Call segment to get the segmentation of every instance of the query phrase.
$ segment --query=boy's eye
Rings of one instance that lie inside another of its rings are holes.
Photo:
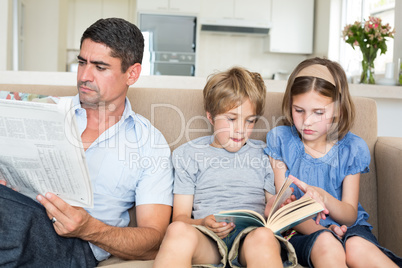
[[[101,66],[97,65],[96,68],[100,71],[106,70],[107,69]]]
[[[235,118],[228,117],[227,119],[230,121],[235,121],[237,119]]]
[[[252,124],[256,122],[256,119],[249,119],[248,118],[247,123]]]
[[[85,64],[85,61],[81,60],[78,60],[78,64],[82,66],[83,65]]]

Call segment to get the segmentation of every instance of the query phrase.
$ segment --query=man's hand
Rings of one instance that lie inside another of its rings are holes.
[[[210,215],[206,217],[205,217],[203,221],[203,225],[218,235],[218,237],[222,239],[226,237],[235,227],[234,223],[218,222],[216,222],[214,215]]]
[[[55,230],[58,235],[65,237],[77,237],[86,240],[85,238],[89,233],[89,222],[92,218],[83,208],[79,207],[74,207],[68,204],[60,198],[54,194],[47,192],[45,196],[39,195],[37,196],[37,200],[45,207],[48,216],[51,221],[54,217],[56,220],[53,225]]]
[[[308,185],[291,175],[289,177],[298,188],[305,194],[302,198],[305,196],[309,196],[314,199],[323,206],[324,210],[321,212],[317,214],[316,220],[316,224],[319,224],[320,219],[326,219],[326,214],[329,214],[329,210],[326,208],[325,203],[325,198],[322,194],[323,190],[320,188]]]

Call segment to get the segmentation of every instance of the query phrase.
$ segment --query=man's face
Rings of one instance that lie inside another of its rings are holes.
[[[130,68],[123,74],[121,70],[121,60],[110,56],[111,52],[110,48],[103,44],[94,42],[90,39],[85,39],[82,44],[78,60],[79,63],[77,75],[77,86],[79,94],[80,102],[84,105],[95,107],[106,105],[114,105],[116,106],[124,104],[127,89],[130,84]]]

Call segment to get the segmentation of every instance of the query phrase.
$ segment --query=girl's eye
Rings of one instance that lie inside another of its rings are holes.
[[[324,113],[324,111],[320,110],[316,111],[315,110],[315,114],[319,115],[323,115]]]
[[[302,113],[304,111],[301,109],[296,109],[294,110],[298,113]]]
[[[254,124],[256,120],[257,119],[249,119],[248,118],[247,123],[252,124]]]

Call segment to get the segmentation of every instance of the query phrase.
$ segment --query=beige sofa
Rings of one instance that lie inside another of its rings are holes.
[[[400,226],[402,219],[402,181],[399,177],[402,173],[402,138],[377,137],[377,116],[376,103],[370,99],[358,97],[354,97],[357,113],[356,121],[352,131],[366,141],[370,149],[372,160],[370,166],[370,173],[362,175],[360,187],[360,202],[370,215],[369,221],[374,227],[373,232],[378,237],[380,244],[392,250],[397,254],[402,256],[402,230]],[[129,89],[128,95],[134,111],[148,118],[165,136],[172,150],[185,142],[198,137],[211,134],[211,127],[205,117],[203,107],[201,90],[185,89],[137,88],[135,86]],[[268,130],[282,123],[281,108],[282,93],[268,92],[264,116],[256,126],[253,137],[265,141],[265,136]],[[0,84],[0,90],[16,91],[58,96],[76,95],[76,86],[22,85],[14,85]],[[152,261],[125,261],[113,257],[103,262],[98,266],[117,267],[152,267]],[[135,220],[130,224],[135,227]]]

